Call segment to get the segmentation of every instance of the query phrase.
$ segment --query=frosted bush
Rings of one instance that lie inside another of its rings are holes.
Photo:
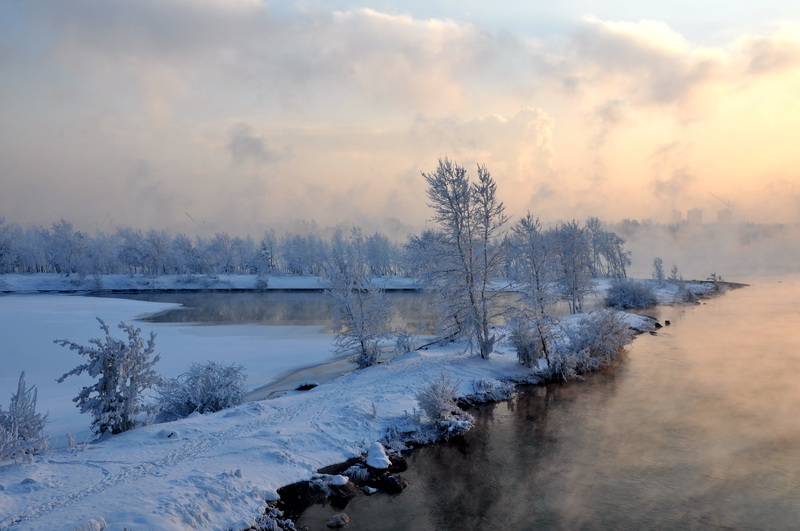
[[[404,354],[410,352],[414,349],[414,342],[416,338],[414,334],[405,329],[398,329],[396,333],[395,344],[395,350],[397,354]]]
[[[161,357],[157,355],[151,358],[155,350],[155,334],[151,333],[146,343],[141,336],[141,330],[124,322],[119,323],[118,328],[126,332],[127,341],[111,336],[109,328],[102,319],[96,318],[105,334],[105,339],[95,338],[89,340],[90,346],[85,346],[66,340],[54,340],[55,343],[73,350],[88,360],[57,379],[60,384],[69,376],[85,373],[98,380],[93,385],[84,387],[74,399],[82,413],[89,412],[93,415],[92,427],[97,435],[108,433],[117,434],[129,430],[144,422],[143,417],[153,413],[153,406],[146,404],[144,398],[145,391],[160,384],[162,380],[152,368]]]
[[[491,379],[480,379],[478,380],[473,380],[473,394],[467,398],[472,402],[484,402],[505,400],[515,396],[515,387],[512,383]]]
[[[174,420],[185,417],[196,412],[203,414],[217,411],[238,405],[243,402],[246,391],[245,382],[246,376],[242,366],[234,365],[225,365],[210,361],[204,364],[193,363],[187,372],[175,378],[167,380],[159,389],[159,418],[164,421]]]
[[[582,318],[575,327],[567,328],[564,333],[566,341],[560,342],[552,354],[546,375],[551,378],[566,380],[579,378],[581,373],[596,370],[606,365],[616,357],[617,353],[633,340],[634,332],[623,319],[624,313],[611,310],[595,310]]]
[[[604,301],[607,306],[619,309],[638,309],[651,307],[656,305],[658,301],[654,291],[650,285],[632,280],[625,279],[613,281]]]
[[[545,317],[538,321],[530,321],[522,316],[509,321],[509,340],[517,352],[519,363],[527,367],[532,367],[538,364],[538,360],[543,358],[547,359],[553,349],[552,345],[557,337],[554,325]]]
[[[4,412],[0,406],[0,459],[18,459],[28,457],[46,451],[48,446],[48,441],[44,431],[44,427],[47,421],[47,417],[36,412],[37,393],[35,387],[27,388],[25,384],[24,372],[22,372],[19,380],[17,393],[12,395],[9,409]]]
[[[454,382],[442,372],[438,378],[428,383],[416,396],[418,403],[433,425],[435,435],[428,435],[420,434],[421,439],[428,437],[432,440],[441,437],[447,438],[451,436],[468,430],[475,424],[472,416],[460,409],[455,400],[459,387],[460,381]]]
[[[430,420],[435,423],[452,417],[453,413],[461,410],[455,400],[460,383],[460,381],[452,382],[451,378],[442,372],[438,378],[430,382],[418,393],[416,397],[421,409],[425,412]]]
[[[624,314],[611,310],[594,310],[581,319],[577,328],[572,329],[568,332],[569,344],[572,351],[590,358],[600,364],[608,362],[615,358],[619,351],[632,341],[634,333],[622,317]]]

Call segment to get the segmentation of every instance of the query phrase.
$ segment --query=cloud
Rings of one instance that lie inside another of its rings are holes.
[[[272,151],[268,149],[264,139],[256,134],[250,125],[243,123],[238,123],[229,129],[228,133],[229,137],[229,141],[227,147],[230,152],[232,162],[234,166],[239,166],[250,163],[256,166],[275,161],[278,157]]]
[[[740,39],[739,44],[741,51],[746,63],[746,71],[751,74],[760,75],[797,67],[800,63],[800,38],[796,33],[780,32],[776,34],[763,36],[750,36]]]
[[[637,23],[604,21],[594,18],[587,18],[574,34],[573,51],[575,64],[584,67],[580,75],[572,75],[569,79],[581,79],[584,90],[588,90],[593,82],[617,82],[619,91],[624,91],[631,100],[654,105],[664,105],[683,102],[705,84],[715,80],[723,67],[721,56],[708,50],[693,49],[685,39],[662,22],[652,21],[641,21]]]
[[[651,186],[656,197],[673,201],[680,200],[689,196],[691,187],[697,180],[697,177],[686,168],[678,168],[672,172],[671,178],[663,179],[656,178],[651,182]]]

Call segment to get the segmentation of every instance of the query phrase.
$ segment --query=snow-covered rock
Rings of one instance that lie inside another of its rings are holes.
[[[387,469],[391,466],[391,462],[387,455],[383,446],[381,443],[376,441],[370,447],[367,458],[366,463],[368,466],[376,469]]]

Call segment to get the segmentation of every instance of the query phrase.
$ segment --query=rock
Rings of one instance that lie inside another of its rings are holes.
[[[402,475],[394,475],[386,474],[380,478],[377,484],[378,488],[383,491],[390,494],[399,494],[408,486],[408,482]]]
[[[391,458],[391,465],[389,468],[389,472],[393,473],[402,472],[406,471],[408,469],[408,465],[407,461],[403,456],[398,455]]]
[[[329,484],[330,493],[329,498],[331,505],[339,509],[346,507],[350,500],[356,496],[358,490],[355,484],[349,481],[341,485]]]
[[[665,320],[665,325],[667,326],[671,325],[671,324],[670,320]]]
[[[339,528],[343,527],[349,523],[350,519],[348,515],[344,513],[341,513],[331,516],[326,523],[327,527],[332,528]]]
[[[379,491],[375,488],[367,486],[364,486],[360,489],[367,495],[371,495]]]
[[[381,443],[376,441],[370,447],[366,461],[367,466],[376,469],[383,470],[389,468],[391,462],[386,453],[384,448]]]

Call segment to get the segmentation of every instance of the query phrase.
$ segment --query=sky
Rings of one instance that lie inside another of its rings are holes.
[[[485,164],[498,184],[498,193],[512,219],[529,212],[550,221],[597,216],[612,223],[626,218],[670,222],[676,210],[703,209],[705,221],[714,221],[717,211],[730,206],[735,221],[794,223],[800,221],[800,3],[784,1],[536,2],[517,0],[378,1],[158,0],[10,0],[0,4],[0,215],[8,222],[48,226],[63,217],[81,230],[110,232],[121,226],[192,233],[258,233],[268,228],[292,228],[301,220],[323,226],[354,224],[385,232],[421,229],[430,217],[422,172],[433,172],[439,158],[448,157],[475,173],[476,164]]]

